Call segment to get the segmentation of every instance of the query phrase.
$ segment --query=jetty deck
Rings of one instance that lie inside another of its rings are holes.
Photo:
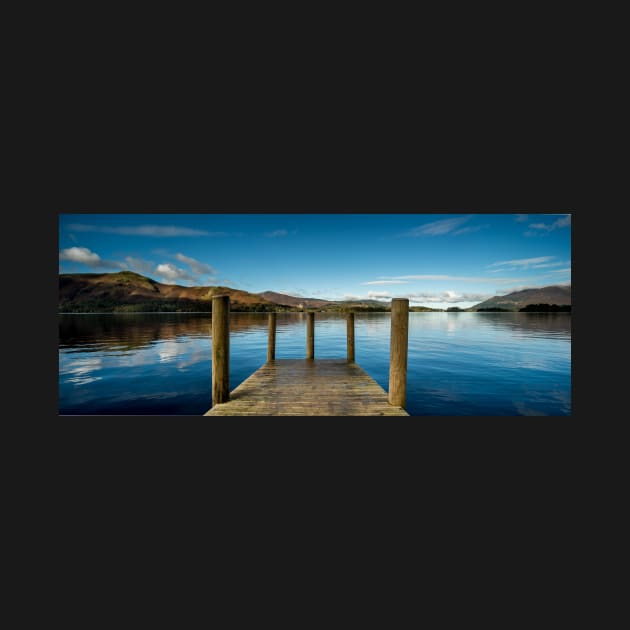
[[[267,362],[231,392],[229,401],[214,405],[204,416],[269,416],[273,415],[296,416],[409,416],[403,408],[389,404],[387,393],[358,365],[345,359],[281,359]]]
[[[404,409],[406,393],[408,333],[408,299],[392,298],[391,314],[389,393],[385,392],[355,361],[354,312],[347,313],[347,350],[345,359],[315,359],[315,312],[306,312],[306,359],[276,359],[275,352],[276,329],[276,313],[269,312],[267,362],[231,392],[229,383],[230,335],[230,296],[214,296],[212,303],[212,407],[203,416],[265,416],[278,415],[301,416],[341,416],[346,415],[409,416]]]

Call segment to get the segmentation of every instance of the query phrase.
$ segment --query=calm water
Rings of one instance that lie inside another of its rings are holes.
[[[407,411],[413,415],[569,415],[571,411],[571,314],[558,313],[410,313],[407,403]],[[59,315],[59,414],[203,414],[211,407],[211,316],[207,314],[124,314],[116,315]],[[266,362],[267,314],[233,313],[231,317],[231,349],[230,384],[234,388]],[[387,391],[388,387],[390,318],[388,313],[355,315],[356,362]],[[346,358],[346,320],[338,315],[316,313],[315,358]],[[305,315],[297,313],[277,314],[276,359],[305,357]]]

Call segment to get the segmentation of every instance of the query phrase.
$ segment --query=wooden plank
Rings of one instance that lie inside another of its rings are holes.
[[[366,415],[373,416],[409,416],[403,408],[389,404],[387,394],[366,372],[355,363],[350,363],[346,360],[334,359],[307,360],[303,359],[287,359],[268,362],[232,391],[228,402],[214,405],[205,415],[214,416],[254,415],[259,416],[277,415],[300,416]]]

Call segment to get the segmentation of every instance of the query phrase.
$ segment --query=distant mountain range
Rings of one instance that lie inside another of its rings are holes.
[[[514,292],[504,296],[495,296],[466,310],[477,311],[481,309],[498,308],[515,311],[532,304],[567,305],[571,305],[571,286],[553,286],[526,289]]]
[[[374,300],[352,301],[333,301],[286,295],[270,291],[257,294],[224,286],[202,286],[188,287],[161,283],[137,273],[128,271],[114,273],[59,274],[59,312],[128,312],[159,311],[211,312],[212,297],[219,295],[229,295],[231,311],[298,311],[303,309],[338,310],[354,309],[367,311],[374,310],[385,311],[389,309],[389,304]]]
[[[333,303],[332,301],[312,298],[307,298],[291,296],[271,291],[267,291],[256,294],[265,300],[266,300],[276,304],[290,306],[310,308],[319,308]]]
[[[211,311],[212,296],[229,294],[232,311],[265,311],[315,309],[327,311],[360,310],[367,311],[389,311],[390,303],[376,300],[335,301],[287,295],[271,291],[262,292],[257,294],[222,286],[202,286],[188,287],[161,283],[131,271],[113,273],[59,274],[59,312],[85,312],[198,311],[207,312]],[[491,298],[466,310],[474,311],[486,308],[500,308],[510,310],[517,310],[529,304],[551,304],[564,305],[571,304],[571,286],[550,286],[537,289],[529,289]],[[442,310],[426,307],[412,307],[413,310]]]

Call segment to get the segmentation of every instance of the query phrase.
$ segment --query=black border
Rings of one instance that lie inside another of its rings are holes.
[[[41,199],[27,217],[29,245],[41,253],[29,270],[39,283],[38,293],[26,296],[28,322],[38,351],[35,366],[31,360],[27,368],[37,374],[38,392],[17,402],[18,416],[33,412],[51,421],[73,453],[109,448],[118,453],[127,448],[129,457],[146,458],[155,447],[179,459],[232,454],[240,460],[248,454],[263,465],[299,452],[312,462],[318,453],[349,460],[383,459],[394,466],[424,458],[435,461],[442,456],[451,463],[460,457],[470,466],[481,466],[484,458],[515,456],[523,462],[531,454],[566,454],[566,442],[574,433],[575,421],[587,406],[580,379],[583,336],[572,338],[572,416],[563,417],[420,417],[394,423],[370,418],[238,419],[220,422],[188,416],[57,416],[58,333],[57,306],[58,213],[66,212],[263,212],[379,212],[439,213],[572,212],[573,326],[585,316],[580,287],[585,280],[579,264],[590,229],[584,210],[576,208],[574,177],[559,170],[560,154],[548,155],[543,147],[525,147],[524,156],[514,159],[521,146],[489,160],[474,147],[460,154],[457,147],[449,144],[432,155],[428,146],[419,147],[420,158],[414,155],[377,154],[376,147],[358,158],[351,151],[340,154],[333,145],[325,156],[320,150],[305,158],[308,149],[278,158],[277,153],[258,152],[254,158],[235,159],[233,151],[226,157],[212,147],[201,160],[198,152],[178,165],[180,155],[166,155],[165,150],[147,159],[147,151],[130,152],[124,143],[113,149],[107,145],[104,157],[94,158],[102,146],[92,137],[64,152],[53,166],[54,177],[45,178]],[[9,244],[18,252],[24,249],[23,241]],[[87,147],[85,155],[76,150]]]

